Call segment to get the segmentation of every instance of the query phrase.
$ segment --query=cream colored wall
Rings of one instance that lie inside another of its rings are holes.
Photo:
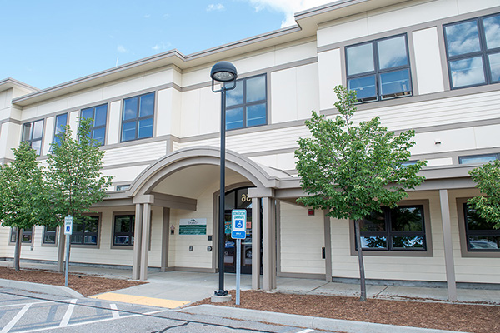
[[[318,73],[319,85],[318,89],[319,95],[319,106],[320,110],[326,110],[334,107],[333,104],[337,99],[333,88],[338,85],[343,85],[342,74],[344,71],[341,64],[341,58],[340,49],[338,48],[325,52],[320,52],[318,55]]]
[[[322,257],[322,247],[324,246],[323,219],[323,215],[321,211],[315,211],[315,216],[308,216],[308,211],[304,207],[292,205],[285,202],[280,202],[280,212],[281,218],[279,234],[281,246],[279,250],[281,259],[280,268],[282,273],[288,273],[325,274],[325,261]]]
[[[413,32],[413,41],[416,73],[413,73],[413,77],[417,79],[418,84],[417,86],[419,95],[422,95],[435,92],[440,92],[444,91],[444,81],[441,59],[447,55],[439,53],[438,28],[434,27]]]
[[[11,122],[1,124],[0,135],[0,158],[4,157],[12,159],[14,158],[13,152],[12,152],[11,148],[18,147],[21,135],[21,125],[16,124]]]

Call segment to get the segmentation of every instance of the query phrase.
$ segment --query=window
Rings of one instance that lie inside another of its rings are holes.
[[[133,246],[134,238],[134,233],[135,215],[115,215],[114,219],[113,240],[113,246]]]
[[[24,230],[23,231],[21,241],[21,243],[30,243],[31,245],[33,238],[33,228],[28,229]],[[14,243],[16,242],[17,234],[17,229],[16,227],[12,227],[11,229],[11,233],[10,242]]]
[[[226,129],[229,130],[241,128],[258,126],[267,124],[267,79],[266,75],[261,75],[253,77],[241,79],[236,82],[236,87],[232,90],[227,91],[226,98]]]
[[[52,227],[44,227],[43,240],[43,244],[56,244],[57,228],[58,227],[54,226]]]
[[[92,118],[91,130],[90,133],[91,137],[97,141],[99,147],[100,146],[104,145],[105,141],[106,127],[107,118],[108,104],[104,104],[99,106],[87,108],[81,110],[81,118],[84,119]]]
[[[500,28],[500,14],[496,14],[491,16],[476,18],[470,20],[449,24],[444,27],[450,82],[452,89],[494,83],[500,81],[500,35],[498,31]]]
[[[494,226],[496,223],[486,221],[486,220],[479,216],[479,214],[466,203],[463,203],[463,209],[465,225],[467,248],[470,251],[500,251],[500,229],[495,229]]]
[[[469,156],[460,156],[459,159],[459,164],[474,164],[487,163],[498,159],[498,155],[499,154],[496,153],[492,154],[488,154]]]
[[[357,91],[357,97],[359,102],[366,102],[384,100],[397,97],[412,95],[411,78],[408,55],[407,38],[406,34],[378,40],[346,47],[347,80],[348,89]]]
[[[43,135],[43,131],[44,123],[43,119],[32,122],[26,123],[23,124],[22,142],[28,142],[30,147],[36,151],[38,155],[41,155],[41,151]]]
[[[68,115],[69,114],[65,113],[57,116],[55,122],[54,136],[53,143],[59,145],[60,145],[61,141],[58,135],[65,132],[65,126],[67,125]]]
[[[71,244],[76,245],[93,245],[97,246],[98,238],[99,216],[86,216],[75,220],[73,227],[73,233],[70,237]]]
[[[116,187],[116,191],[125,191],[129,189],[130,187],[130,185],[128,184],[126,185],[117,185]]]
[[[388,207],[382,207],[382,212],[375,212],[360,222],[360,230],[363,249],[370,250],[378,250],[401,251],[415,250],[424,251],[427,249],[424,222],[424,210],[422,205],[414,205],[412,206],[401,206],[391,209]]]
[[[123,104],[122,130],[121,137],[122,142],[151,137],[153,136],[154,101],[155,97],[154,92],[130,98],[124,99]]]

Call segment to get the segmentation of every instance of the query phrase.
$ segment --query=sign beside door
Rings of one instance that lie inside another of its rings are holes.
[[[247,211],[245,210],[232,210],[232,228],[231,237],[234,239],[245,239],[246,237],[247,215]]]

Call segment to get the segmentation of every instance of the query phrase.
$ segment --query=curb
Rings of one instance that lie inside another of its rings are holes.
[[[188,307],[180,311],[195,314],[206,315],[255,321],[268,322],[283,325],[300,327],[304,327],[312,329],[342,331],[350,333],[357,333],[361,332],[366,333],[466,333],[468,332],[448,331],[407,326],[398,326],[365,322],[334,319],[317,317],[295,315],[266,311],[261,311],[230,307],[223,306],[201,305],[200,306]]]
[[[23,281],[17,281],[2,279],[0,279],[0,287],[19,289],[27,291],[43,293],[58,296],[62,296],[76,298],[84,298],[84,296],[70,288],[69,287],[48,285],[39,283],[35,283]]]

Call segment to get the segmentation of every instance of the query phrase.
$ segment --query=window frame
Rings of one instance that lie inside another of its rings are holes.
[[[462,257],[467,257],[500,258],[500,249],[498,250],[477,249],[472,251],[469,249],[468,234],[468,229],[466,225],[465,210],[464,206],[471,197],[465,198],[456,198],[458,217],[459,235],[460,241],[460,245]],[[497,230],[498,235],[500,235],[500,229]]]
[[[423,210],[423,216],[424,220],[423,225],[423,231],[425,239],[425,249],[397,249],[393,250],[385,249],[373,249],[363,248],[363,255],[368,256],[383,256],[406,257],[433,257],[433,247],[431,223],[429,205],[429,200],[408,200],[398,203],[398,207],[417,206],[422,206]],[[349,236],[351,248],[351,256],[357,256],[357,252],[356,243],[357,243],[354,225],[354,221],[349,219]],[[400,232],[392,232],[395,233],[402,233]]]
[[[93,118],[92,124],[90,128],[90,132],[91,138],[94,138],[94,131],[99,129],[104,128],[104,134],[103,141],[102,145],[98,145],[98,146],[102,146],[106,145],[107,141],[107,128],[109,112],[109,103],[103,103],[101,104],[89,107],[83,108],[80,110],[80,120],[83,119],[83,113],[85,110],[92,109],[92,115],[93,113],[92,120]],[[97,126],[93,126],[95,125],[96,112],[96,109],[103,106],[106,106],[106,119],[104,125]]]
[[[114,243],[115,229],[115,216],[123,216],[130,215],[134,216],[134,227],[133,225],[134,230],[133,233],[135,233],[135,214],[137,214],[133,211],[114,211],[113,214],[112,227],[112,231],[110,243],[110,248],[113,249],[119,249],[132,250],[133,248],[133,244],[131,245],[115,245]],[[149,237],[148,240],[148,250],[151,250],[152,237],[153,217],[153,211],[151,208],[150,219]]]
[[[242,129],[247,128],[251,128],[256,127],[265,126],[269,124],[269,102],[268,85],[268,81],[267,73],[256,75],[239,79],[236,81],[236,85],[239,82],[243,82],[243,102],[239,104],[235,104],[227,107],[227,101],[228,95],[226,94],[225,120],[226,131],[230,131]],[[256,101],[246,102],[247,96],[247,81],[259,77],[264,77],[264,83],[265,99]],[[264,104],[266,109],[266,116],[265,123],[257,125],[249,126],[247,125],[248,119],[248,114],[247,109],[252,106]],[[235,128],[227,129],[227,114],[228,110],[236,109],[241,108],[243,109],[243,126]]]
[[[47,230],[48,227],[46,226],[43,227],[42,242],[42,246],[57,246],[58,242],[58,239],[59,227],[55,227],[55,230]],[[54,242],[46,242],[46,240],[45,238],[48,233],[54,233]]]
[[[346,82],[346,86],[349,87],[349,81],[353,79],[375,76],[375,87],[376,97],[372,100],[362,100],[358,99],[357,103],[361,104],[386,101],[401,98],[414,96],[413,89],[412,70],[408,39],[408,32],[398,34],[362,42],[350,45],[344,47]],[[379,51],[378,44],[383,41],[399,37],[403,37],[405,42],[405,47],[408,64],[407,65],[380,69],[379,62]],[[408,81],[409,85],[408,94],[404,94],[400,96],[396,96],[386,97],[382,96],[381,92],[380,75],[382,74],[396,72],[404,70],[404,69],[408,69]],[[352,47],[357,47],[372,44],[373,55],[373,59],[372,59],[374,67],[373,71],[363,72],[349,75],[349,64],[348,49]]]
[[[485,18],[496,16],[500,16],[500,13],[494,13],[488,15],[476,17],[454,22],[450,22],[443,25],[442,32],[444,39],[446,58],[446,62],[448,74],[449,85],[451,90],[467,88],[472,87],[476,87],[493,84],[500,83],[500,81],[493,82],[492,78],[491,67],[488,55],[493,54],[500,54],[500,47],[489,49],[487,47],[486,39],[483,22]],[[475,20],[478,30],[478,35],[480,48],[481,50],[449,57],[448,44],[448,36],[446,32],[446,27],[457,25],[468,22],[474,22]],[[483,66],[483,73],[485,79],[483,83],[477,83],[464,86],[454,87],[453,83],[450,63],[456,61],[474,58],[475,57],[481,57]]]
[[[131,237],[134,237],[135,231],[135,212],[114,212],[113,215],[112,237],[111,242],[111,248],[114,249],[132,249],[133,247],[133,243],[132,238],[129,238],[129,244],[125,245],[116,244],[115,242],[116,228],[116,218],[122,216],[132,216],[133,218],[133,222],[131,226],[131,231],[129,232],[121,232],[119,233],[121,234],[117,236],[123,235]]]
[[[30,245],[30,246],[34,244],[34,227],[30,229],[32,230],[25,230],[23,229],[22,237],[23,239],[25,235],[31,236],[31,240],[29,241],[25,241],[21,240],[21,245]],[[17,231],[17,227],[10,227],[9,241],[9,245],[15,245],[16,243]],[[13,231],[15,230],[16,232]]]
[[[23,123],[22,128],[21,138],[21,142],[28,142],[29,146],[34,149],[33,147],[33,143],[39,141],[40,143],[40,152],[37,152],[38,156],[42,156],[43,144],[43,140],[45,129],[45,119],[43,118],[41,119],[35,120],[28,122]],[[41,136],[34,139],[33,136],[33,132],[34,124],[39,122],[42,122],[42,131]],[[30,127],[29,138],[24,138],[25,132],[25,128],[29,123]]]
[[[135,96],[127,97],[122,99],[122,112],[121,116],[120,137],[120,142],[122,143],[127,142],[131,142],[150,138],[155,137],[155,119],[157,104],[157,95],[156,91],[150,91]],[[154,95],[153,96],[153,112],[151,115],[140,117],[140,101],[141,97],[145,96],[150,94]],[[125,101],[134,98],[138,98],[137,109],[137,116],[133,118],[124,120],[125,110]],[[152,119],[153,123],[153,128],[151,137],[146,137],[140,138],[138,137],[139,131],[139,121],[147,120],[148,119]],[[124,140],[123,135],[123,126],[128,123],[132,123],[134,122],[136,123],[135,130],[135,134],[134,139]]]
[[[96,244],[86,244],[84,241],[86,235],[85,230],[82,234],[83,238],[82,237],[83,242],[81,243],[72,242],[71,239],[73,236],[77,236],[76,229],[75,223],[74,222],[73,229],[73,233],[70,237],[71,246],[73,247],[92,248],[99,248],[100,246],[101,229],[102,223],[102,213],[87,213],[82,215],[86,216],[97,217],[97,223],[98,223],[97,227]],[[75,222],[77,222],[76,220],[75,218]]]
[[[458,161],[459,165],[474,165],[483,164],[491,162],[492,161],[485,162],[467,163],[463,163],[464,158],[465,159],[487,157],[492,156],[490,157],[495,157],[497,160],[500,159],[500,153],[488,153],[484,154],[466,155],[460,156],[458,157]]]
[[[54,117],[54,128],[53,135],[52,144],[56,144],[56,140],[58,139],[57,134],[62,133],[64,133],[65,129],[64,131],[65,127],[68,125],[69,118],[69,114],[67,112],[58,115]],[[66,124],[64,125],[62,130],[58,133],[57,119],[62,116],[63,116],[66,115]],[[52,146],[51,149],[49,150],[52,150]],[[59,141],[58,144],[60,144]]]

